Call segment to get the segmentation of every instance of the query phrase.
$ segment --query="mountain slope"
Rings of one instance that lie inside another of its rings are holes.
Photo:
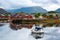
[[[7,13],[7,11],[3,10],[5,9],[0,8],[0,14],[5,13]]]
[[[59,13],[60,13],[60,8],[55,11]]]
[[[39,12],[37,13],[41,12],[40,13],[46,12],[48,11],[38,6],[35,6],[31,7],[25,7],[18,9],[10,10],[6,10],[13,13],[20,12],[30,13],[34,13]]]

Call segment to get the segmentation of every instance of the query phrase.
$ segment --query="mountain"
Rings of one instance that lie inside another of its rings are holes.
[[[7,13],[7,11],[3,10],[5,9],[0,8],[0,14],[5,13]]]
[[[60,8],[55,11],[59,13],[60,13]]]
[[[38,6],[34,6],[32,7],[25,7],[17,9],[10,10],[6,10],[9,12],[16,13],[16,12],[20,12],[31,13],[44,13],[48,11]]]

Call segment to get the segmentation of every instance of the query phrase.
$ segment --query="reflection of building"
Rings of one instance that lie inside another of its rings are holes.
[[[15,29],[27,28],[32,28],[33,24],[37,23],[39,21],[33,18],[35,17],[32,15],[28,15],[20,14],[16,14],[18,15],[14,15],[10,17],[10,26],[11,28],[17,30]]]
[[[30,24],[30,21],[28,21],[33,19],[32,15],[23,15],[23,14],[17,14],[17,15],[14,15],[10,17],[10,26],[11,28],[16,30],[16,29],[21,29],[21,28],[32,28],[33,24]],[[23,21],[23,22],[22,22]],[[23,24],[22,24],[23,23]]]
[[[28,29],[32,28],[33,24],[18,24],[20,25],[12,24],[11,22],[10,27],[12,29],[17,30],[23,28],[30,28]]]
[[[9,16],[0,16],[0,22],[4,22],[2,23],[6,22],[4,23],[8,22]]]

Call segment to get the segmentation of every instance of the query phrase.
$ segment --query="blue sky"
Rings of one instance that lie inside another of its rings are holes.
[[[49,11],[58,9],[59,7],[60,9],[60,0],[0,0],[0,8],[9,9],[15,9],[23,7],[35,6],[39,6]]]

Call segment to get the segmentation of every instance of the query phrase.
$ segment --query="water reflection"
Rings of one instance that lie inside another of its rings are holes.
[[[4,23],[0,23],[0,27],[4,26]]]
[[[30,29],[35,25],[39,25],[41,27],[60,27],[60,24],[54,23],[46,23],[34,24],[14,24],[10,23],[10,28],[16,30],[23,28],[27,28]]]

